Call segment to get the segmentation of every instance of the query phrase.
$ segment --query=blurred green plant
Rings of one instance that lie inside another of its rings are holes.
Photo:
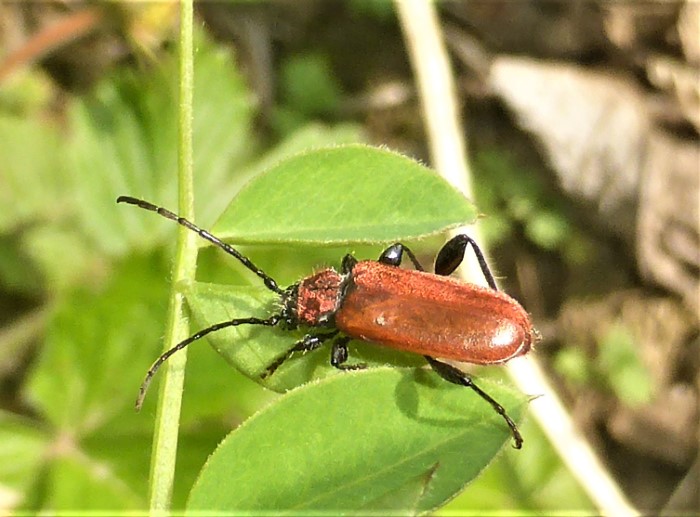
[[[32,97],[11,94],[0,116],[0,199],[4,205],[0,215],[0,282],[6,292],[29,296],[38,304],[48,304],[37,325],[47,327],[20,392],[25,409],[33,417],[22,417],[6,410],[0,415],[0,434],[14,437],[0,442],[0,482],[11,506],[33,512],[49,508],[54,511],[145,508],[153,407],[148,404],[140,416],[133,412],[133,399],[145,368],[157,354],[167,300],[168,263],[162,250],[170,245],[172,229],[166,222],[127,210],[119,210],[114,203],[117,194],[142,195],[173,207],[175,196],[176,139],[175,60],[170,57],[148,72],[119,71],[96,86],[93,92],[68,101],[66,121],[45,116],[48,108]],[[351,124],[332,128],[313,123],[298,129],[267,154],[261,154],[253,132],[254,101],[226,51],[200,37],[195,68],[195,161],[200,217],[208,225],[245,181],[283,156],[309,147],[360,141],[360,130]],[[196,473],[230,424],[251,414],[270,396],[230,368],[205,346],[194,349],[182,421],[182,444],[174,505],[181,508]],[[36,332],[23,332],[24,343],[12,346],[17,354],[27,354]],[[196,433],[189,433],[189,427],[210,423]],[[232,275],[216,267],[218,278]],[[37,75],[36,82],[45,85],[45,77]]]
[[[68,99],[65,118],[51,118],[32,96],[15,95],[4,104],[0,91],[0,202],[0,281],[7,295],[21,294],[46,307],[41,320],[46,329],[37,343],[28,332],[24,350],[32,350],[29,373],[21,373],[19,396],[0,410],[0,481],[4,508],[34,513],[47,512],[140,510],[146,507],[154,397],[148,399],[140,415],[133,412],[133,401],[145,368],[158,353],[167,297],[170,249],[174,234],[173,222],[113,204],[117,195],[128,194],[175,207],[176,127],[175,60],[168,58],[149,71],[120,70],[83,97]],[[335,435],[319,427],[309,432],[310,414],[297,412],[295,403],[340,427],[344,408],[352,406],[360,432],[343,434],[342,466],[360,481],[366,454],[351,441],[367,447],[379,438],[390,440],[408,424],[403,418],[419,409],[434,419],[398,435],[398,447],[375,457],[364,468],[378,470],[386,460],[396,472],[361,490],[374,490],[368,500],[357,496],[357,509],[422,511],[443,503],[482,470],[509,436],[496,416],[469,392],[438,383],[429,372],[380,368],[345,376],[333,376],[286,395],[225,440],[227,451],[217,451],[200,475],[204,462],[230,429],[277,399],[221,360],[208,346],[194,346],[190,352],[183,408],[173,508],[184,509],[191,487],[197,487],[190,500],[193,508],[225,484],[227,493],[257,488],[249,483],[231,487],[224,467],[244,455],[257,466],[246,483],[269,480],[279,467],[258,444],[261,431],[271,443],[295,445],[291,475],[281,480],[293,484],[307,461],[305,494],[313,492],[313,483],[324,476]],[[226,51],[200,36],[195,64],[195,185],[198,223],[208,228],[244,183],[301,150],[361,141],[361,130],[350,123],[332,126],[306,121],[331,112],[336,94],[332,72],[316,57],[289,74],[290,88],[289,109],[304,115],[285,127],[281,140],[272,150],[259,141],[254,130],[255,102]],[[243,249],[271,274],[291,282],[323,263],[334,264],[348,250],[372,258],[378,251],[351,239],[320,250],[310,242],[327,245],[334,238],[321,230],[305,245],[260,245]],[[217,250],[202,250],[197,279],[220,284],[248,284],[250,277]],[[466,497],[471,508],[485,508],[486,497],[531,474],[524,468],[489,472],[490,484]],[[305,65],[331,78],[318,80],[327,101],[323,113],[309,109],[303,81]],[[358,180],[359,189],[343,210],[364,212],[371,219],[370,201],[380,180]],[[523,398],[487,379],[488,388],[518,417]],[[406,202],[424,197],[426,188],[395,181],[389,185]],[[401,471],[401,446],[417,446],[424,454],[412,459],[411,470]],[[193,299],[193,314],[198,323],[207,324],[216,311]],[[321,222],[325,216],[312,212],[314,197],[292,200]],[[285,193],[268,189],[247,201],[253,205]],[[314,368],[327,360],[321,352],[298,361]],[[410,361],[390,352],[376,361],[410,365]],[[551,508],[544,490],[541,497],[520,507]],[[555,458],[533,459],[541,469],[557,470]],[[436,437],[455,443],[452,453],[432,445]],[[412,229],[392,234],[403,238],[431,233]],[[398,412],[384,413],[397,399],[405,402]],[[399,219],[412,222],[416,214],[399,212]],[[551,476],[551,487],[571,478]],[[266,308],[264,301],[252,300],[257,311]],[[544,446],[528,436],[526,447]],[[358,390],[370,391],[369,396],[353,398]],[[311,455],[303,453],[308,445],[318,445]],[[428,411],[424,398],[439,404]],[[347,194],[347,185],[341,186],[334,195]],[[263,336],[253,344],[269,343]],[[332,402],[320,399],[330,393]]]
[[[287,134],[313,120],[322,119],[330,119],[337,111],[342,95],[340,86],[332,69],[330,61],[327,56],[320,52],[310,52],[287,57],[282,64],[279,78],[281,104],[275,107],[271,120],[274,128],[278,134]]]
[[[654,392],[654,384],[651,374],[642,361],[634,335],[622,322],[615,322],[607,325],[598,339],[596,355],[592,358],[585,354],[581,348],[573,346],[566,347],[556,354],[554,365],[558,372],[564,376],[568,382],[577,388],[589,386],[611,393],[624,404],[630,407],[635,407],[651,402]]]
[[[395,12],[391,2],[383,1],[385,0],[349,0],[348,5],[350,11],[357,15],[361,15],[368,16],[380,21],[385,21],[393,19],[395,16]]]
[[[557,250],[568,260],[575,264],[580,264],[591,256],[591,245],[587,238],[570,223],[565,205],[561,199],[550,194],[534,171],[523,170],[506,151],[482,151],[474,157],[475,181],[474,185],[475,197],[481,211],[487,215],[480,222],[480,227],[485,239],[492,245],[496,246],[512,237],[517,227],[522,227],[525,235],[532,243],[546,250]]]
[[[643,363],[634,337],[627,327],[620,323],[616,323],[611,326],[600,341],[599,346],[600,351],[597,364],[608,385],[617,398],[627,405],[632,407],[642,405],[651,401],[653,393],[653,382],[649,370]]]

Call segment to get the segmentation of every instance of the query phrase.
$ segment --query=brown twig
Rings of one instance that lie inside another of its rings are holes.
[[[103,18],[103,11],[96,7],[88,7],[63,17],[55,23],[43,28],[27,40],[24,45],[10,53],[0,64],[0,83],[14,72],[35,63],[56,50],[89,34],[100,24]]]

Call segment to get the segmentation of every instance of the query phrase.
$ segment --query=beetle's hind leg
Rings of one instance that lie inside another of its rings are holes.
[[[335,331],[325,334],[307,334],[283,355],[270,364],[260,376],[263,379],[270,377],[283,363],[289,359],[297,352],[306,352],[314,350],[320,347],[328,340],[338,335],[339,331]]]
[[[473,251],[476,257],[482,272],[489,286],[494,290],[498,290],[497,286],[492,273],[481,250],[474,239],[465,234],[459,234],[448,241],[440,250],[435,260],[435,274],[442,276],[450,275],[463,261],[467,245],[471,245]]]
[[[514,446],[518,450],[522,447],[523,439],[514,421],[508,415],[505,409],[494,399],[474,383],[469,375],[449,364],[437,360],[428,356],[424,356],[434,371],[444,379],[451,383],[471,388],[474,391],[482,398],[491,405],[496,412],[505,420],[510,429],[513,436]]]

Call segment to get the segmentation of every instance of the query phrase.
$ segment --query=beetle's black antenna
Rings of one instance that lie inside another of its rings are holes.
[[[128,196],[119,196],[116,203],[126,203],[137,206],[144,209],[155,212],[164,217],[174,221],[187,228],[195,232],[201,237],[222,249],[227,253],[233,256],[237,259],[246,267],[262,279],[266,287],[277,294],[283,294],[284,290],[279,287],[276,281],[259,268],[253,264],[250,260],[235,249],[207,231],[198,227],[193,223],[164,208],[158,206],[146,201]]]
[[[274,315],[269,318],[263,319],[253,317],[247,318],[236,319],[216,324],[199,331],[181,342],[161,355],[152,365],[147,372],[143,382],[141,384],[135,406],[137,411],[141,409],[148,388],[155,374],[162,364],[171,356],[175,353],[184,348],[193,342],[198,340],[210,333],[226,328],[246,324],[254,325],[273,326],[277,325],[282,318],[281,315]]]

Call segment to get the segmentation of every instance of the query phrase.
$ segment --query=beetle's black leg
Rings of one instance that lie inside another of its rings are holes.
[[[280,315],[275,315],[265,319],[255,318],[255,317],[236,319],[216,324],[199,331],[181,342],[161,355],[152,365],[147,372],[144,380],[141,385],[135,406],[137,411],[141,408],[148,388],[154,375],[162,364],[171,356],[178,351],[181,350],[193,342],[198,340],[211,333],[228,327],[232,327],[247,324],[251,325],[274,326],[278,324],[282,319]]]
[[[460,234],[452,238],[442,247],[437,256],[435,262],[435,274],[445,276],[450,274],[462,263],[467,244],[471,244],[473,250],[483,274],[487,282],[492,289],[498,290],[496,283],[483,254],[475,241],[470,237],[464,234]]]
[[[282,356],[278,358],[264,370],[260,377],[263,379],[267,378],[273,374],[276,370],[296,352],[306,352],[314,350],[322,346],[324,342],[336,336],[340,332],[336,331],[325,334],[307,334]]]
[[[401,243],[395,243],[384,250],[379,257],[378,262],[389,265],[399,267],[403,258],[403,252],[407,252],[406,253],[416,269],[420,271],[426,271],[421,264],[420,264],[415,255],[410,249]]]
[[[511,431],[513,436],[515,449],[520,449],[523,443],[523,439],[516,425],[508,415],[504,408],[494,399],[475,384],[470,376],[451,365],[442,362],[428,356],[424,356],[432,368],[437,373],[444,379],[451,383],[471,388],[475,392],[492,406],[495,411],[505,420]]]
[[[347,336],[340,337],[333,344],[331,355],[331,365],[342,370],[352,370],[363,369],[367,367],[365,363],[360,363],[349,365],[344,364],[348,358],[348,350],[347,345],[351,338]]]

